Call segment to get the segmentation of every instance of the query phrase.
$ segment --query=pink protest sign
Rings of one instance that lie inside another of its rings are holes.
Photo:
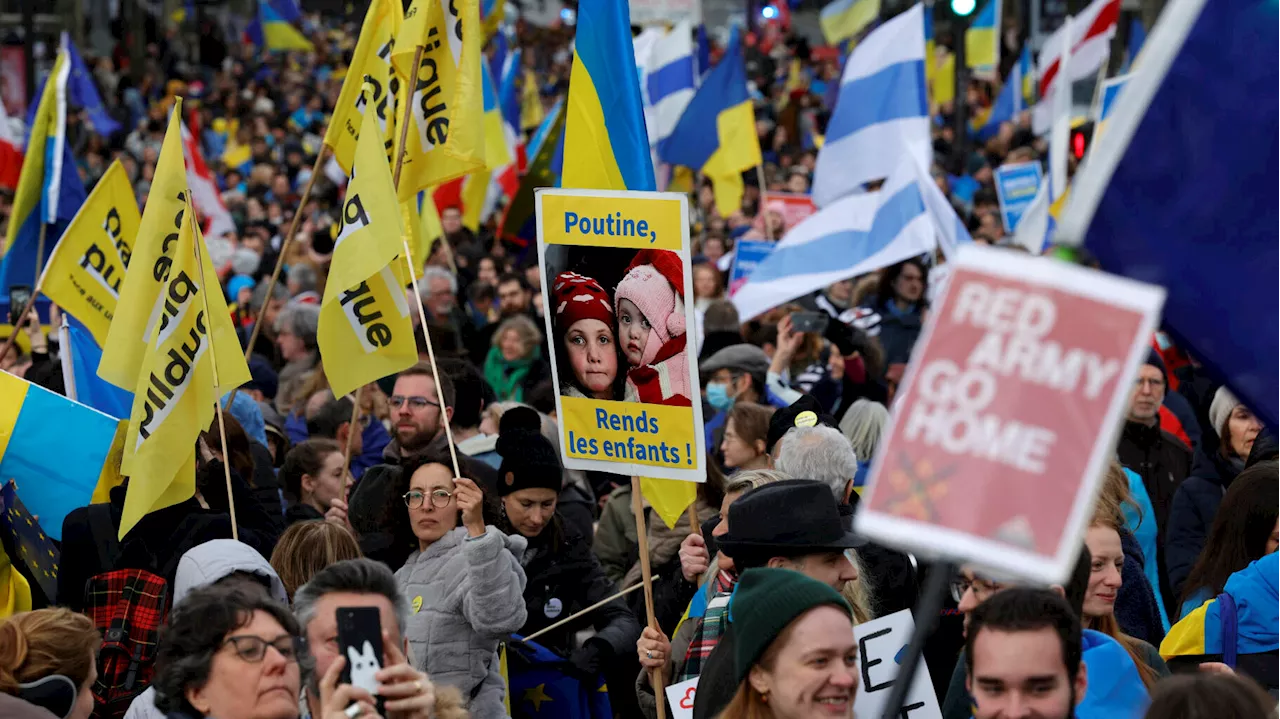
[[[949,283],[931,312],[894,403],[891,425],[878,450],[856,520],[858,532],[921,554],[944,557],[1047,582],[1061,581],[1075,560],[1100,479],[1111,457],[1132,384],[1163,303],[1164,289],[1057,261],[997,249],[965,246],[955,259]]]

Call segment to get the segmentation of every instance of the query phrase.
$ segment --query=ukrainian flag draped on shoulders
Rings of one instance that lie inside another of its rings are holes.
[[[341,221],[319,319],[318,344],[330,386],[336,396],[342,396],[366,384],[411,366],[418,359],[408,305],[394,262],[402,253],[404,226],[390,171],[383,153],[384,143],[372,105],[365,105],[353,171],[341,212]]]
[[[734,29],[724,56],[705,78],[670,136],[659,145],[659,154],[664,162],[699,169],[713,181],[717,210],[726,217],[740,208],[743,191],[742,173],[760,164],[762,160],[755,123],[753,102],[748,91],[744,58],[739,35]],[[707,122],[715,117],[716,135],[708,133]]]
[[[1186,615],[1170,629],[1160,646],[1160,654],[1171,666],[1183,661],[1226,661],[1217,657],[1232,651],[1239,656],[1275,653],[1280,647],[1280,577],[1280,557],[1273,551],[1230,576],[1221,595],[1206,602]],[[1275,679],[1274,668],[1269,678]]]
[[[567,188],[652,191],[656,188],[631,35],[628,3],[624,0],[595,0],[580,5],[566,111],[566,125],[561,186]]]
[[[27,148],[13,201],[4,243],[5,253],[0,265],[0,296],[7,297],[10,286],[16,284],[34,285],[36,281],[38,265],[42,267],[61,235],[84,201],[86,194],[65,138],[65,120],[67,109],[67,81],[72,67],[64,49],[59,53],[39,100],[29,132]]]

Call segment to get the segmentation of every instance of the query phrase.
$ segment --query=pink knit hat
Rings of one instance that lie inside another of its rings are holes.
[[[642,354],[642,363],[649,364],[670,338],[684,334],[686,330],[684,311],[684,287],[683,266],[679,256],[674,252],[667,250],[646,250],[638,252],[615,291],[615,309],[624,298],[634,303],[648,321],[652,328]]]

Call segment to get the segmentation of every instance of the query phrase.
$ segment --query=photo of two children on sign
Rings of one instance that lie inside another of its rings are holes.
[[[552,324],[552,352],[555,357],[558,391],[563,396],[690,407],[693,394],[687,349],[685,281],[685,265],[679,253],[668,250],[608,248],[556,245],[547,247],[544,263],[548,309]]]

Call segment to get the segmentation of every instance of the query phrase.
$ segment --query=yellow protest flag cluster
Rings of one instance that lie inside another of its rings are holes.
[[[404,283],[393,265],[402,252],[404,229],[401,204],[397,203],[391,173],[383,152],[383,140],[372,104],[364,109],[355,156],[353,173],[341,211],[341,222],[321,308],[317,340],[331,388],[336,396],[342,396],[363,385],[411,366],[418,359]]]
[[[404,163],[397,190],[401,201],[413,200],[418,191],[455,179],[485,166],[481,38],[479,0],[415,0],[406,13],[391,56],[392,64],[407,88],[409,125],[403,149]],[[412,66],[418,47],[424,48],[416,68]]]
[[[192,498],[195,488],[196,443],[201,432],[210,426],[219,396],[251,379],[230,315],[189,201],[184,201],[184,211],[178,218],[177,232],[163,239],[164,251],[156,265],[165,264],[156,301],[154,327],[147,337],[133,389],[134,399],[124,447],[123,472],[130,477],[120,528],[121,539],[146,514]],[[120,315],[128,308],[121,302]]]
[[[105,344],[139,228],[140,218],[135,195],[123,166],[117,159],[109,167],[69,225],[51,254],[40,283],[41,291],[54,303],[82,322],[100,346]]]
[[[376,109],[379,124],[384,138],[394,138],[397,125],[403,84],[391,66],[391,57],[403,20],[403,9],[399,0],[374,0],[370,4],[338,99],[324,138],[324,144],[331,148],[338,163],[349,176],[352,170],[366,95],[364,91],[366,84],[373,88],[367,99]],[[391,153],[391,143],[388,139],[385,143],[388,159]]]

